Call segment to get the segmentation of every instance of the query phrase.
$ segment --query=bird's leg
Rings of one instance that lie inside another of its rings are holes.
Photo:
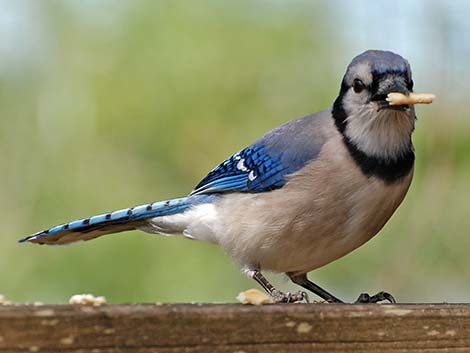
[[[312,292],[328,302],[333,303],[342,303],[344,302],[309,280],[306,274],[295,275],[291,273],[287,273],[290,279],[295,283]]]
[[[307,293],[300,291],[296,293],[285,292],[287,293],[282,292],[277,289],[263,276],[259,270],[244,270],[245,274],[259,283],[263,288],[272,298],[275,303],[292,303],[301,301],[305,300],[307,302],[309,301]]]
[[[296,274],[288,273],[289,278],[295,283],[305,288],[314,293],[323,299],[329,302],[334,303],[344,303],[342,301],[331,294],[314,283],[309,280],[306,274],[302,274],[298,275]],[[366,293],[362,293],[355,302],[356,304],[369,303],[377,303],[383,301],[388,301],[391,303],[397,303],[392,295],[386,292],[380,292],[372,296]]]

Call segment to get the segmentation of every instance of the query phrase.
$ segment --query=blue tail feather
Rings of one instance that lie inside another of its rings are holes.
[[[205,202],[210,197],[201,195],[202,196],[192,196],[169,200],[156,202],[123,209],[86,218],[79,219],[74,221],[55,226],[45,230],[23,238],[18,241],[21,243],[26,242],[54,244],[63,244],[70,243],[81,240],[87,240],[95,238],[102,235],[119,232],[127,230],[131,230],[145,223],[145,220],[155,217],[174,214],[183,212],[193,205]]]

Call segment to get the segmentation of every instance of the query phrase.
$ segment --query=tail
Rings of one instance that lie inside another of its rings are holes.
[[[147,221],[151,218],[181,213],[187,210],[193,205],[201,202],[200,198],[192,196],[169,200],[156,202],[128,208],[77,220],[56,226],[34,234],[19,240],[20,243],[27,242],[42,244],[57,245],[69,244],[74,242],[90,240],[103,235],[131,230],[147,225]]]

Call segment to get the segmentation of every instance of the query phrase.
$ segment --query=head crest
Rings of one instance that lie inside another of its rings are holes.
[[[352,68],[360,64],[364,64],[368,65],[373,73],[377,74],[381,74],[391,72],[396,72],[403,73],[409,71],[409,63],[403,57],[399,55],[389,51],[375,50],[369,50],[360,54],[354,58],[348,67],[348,71]]]

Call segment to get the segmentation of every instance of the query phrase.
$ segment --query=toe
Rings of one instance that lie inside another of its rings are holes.
[[[371,298],[369,294],[367,293],[361,293],[358,298],[358,299],[354,302],[359,304],[362,303],[370,303]]]
[[[373,297],[375,300],[375,302],[385,301],[389,301],[391,303],[396,303],[396,301],[394,297],[389,293],[385,292],[380,292],[373,296]]]
[[[383,291],[371,296],[367,293],[361,293],[355,303],[376,303],[384,301],[387,301],[394,304],[396,301],[393,296],[389,293]]]

